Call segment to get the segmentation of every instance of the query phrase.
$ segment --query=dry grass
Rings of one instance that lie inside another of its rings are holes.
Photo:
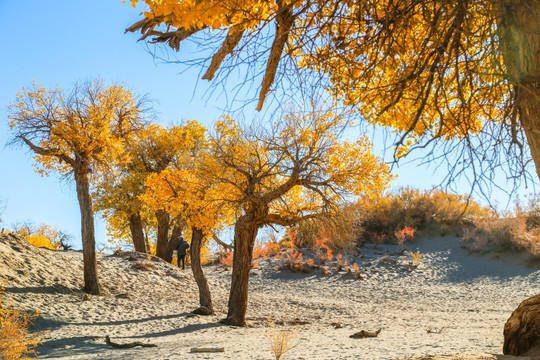
[[[270,349],[274,355],[276,360],[280,360],[285,353],[298,346],[298,342],[294,343],[295,333],[298,328],[298,325],[292,329],[286,330],[277,330],[271,327],[270,323],[267,334],[270,345]]]

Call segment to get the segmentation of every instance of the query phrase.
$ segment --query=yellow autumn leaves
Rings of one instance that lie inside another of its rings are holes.
[[[480,132],[488,121],[499,121],[508,116],[508,108],[512,106],[512,88],[505,80],[502,56],[497,46],[498,38],[494,5],[492,1],[460,2],[444,1],[400,2],[380,0],[344,1],[340,0],[320,1],[293,0],[243,1],[143,0],[149,10],[143,13],[145,19],[153,21],[140,29],[144,37],[150,35],[150,29],[162,27],[169,35],[171,28],[184,31],[175,42],[171,39],[169,45],[178,50],[179,42],[200,30],[208,28],[239,33],[245,31],[242,42],[232,36],[226,37],[216,55],[221,63],[225,56],[219,53],[225,50],[233,57],[253,43],[261,54],[273,51],[282,38],[286,43],[278,57],[269,58],[266,67],[269,83],[273,82],[277,62],[286,57],[292,58],[302,69],[321,73],[332,83],[327,88],[331,95],[371,123],[390,127],[401,136],[405,136],[396,148],[396,156],[400,157],[407,153],[409,147],[425,138],[458,139]],[[276,32],[273,45],[261,45],[267,33],[261,29],[269,26],[279,28],[288,27],[283,35]],[[260,102],[264,100],[268,86],[263,86]],[[287,20],[288,16],[292,18],[291,26]]]
[[[32,148],[36,153],[36,160],[44,170],[54,170],[64,175],[80,166],[87,166],[91,177],[95,209],[101,210],[108,220],[109,228],[120,237],[128,236],[125,230],[130,216],[137,214],[146,225],[152,222],[154,211],[165,211],[172,218],[210,234],[213,230],[232,223],[244,211],[262,201],[268,209],[271,218],[286,223],[296,218],[332,211],[350,195],[374,194],[384,189],[391,179],[388,167],[371,152],[371,145],[365,136],[353,142],[341,141],[341,134],[348,125],[347,120],[332,111],[315,111],[307,113],[290,112],[272,122],[269,126],[243,127],[227,115],[215,122],[214,129],[209,132],[197,121],[189,121],[180,126],[165,127],[152,123],[143,123],[133,93],[119,85],[106,86],[102,81],[95,81],[88,86],[67,94],[58,89],[47,90],[40,85],[19,94],[10,108],[11,126],[18,136],[38,142]]]
[[[277,218],[289,220],[307,215],[330,211],[349,195],[358,195],[362,193],[376,193],[386,187],[391,178],[388,167],[370,152],[370,144],[364,137],[353,143],[339,141],[339,134],[346,121],[332,112],[302,114],[288,114],[271,124],[272,130],[260,128],[256,131],[244,129],[227,116],[216,123],[214,129],[207,137],[208,148],[203,149],[189,164],[157,174],[148,179],[149,190],[144,198],[156,206],[164,203],[171,210],[181,210],[186,214],[191,214],[187,221],[199,228],[208,229],[230,223],[235,216],[259,202],[267,202],[270,219],[274,214]]]
[[[234,24],[241,24],[244,29],[257,27],[260,20],[272,15],[276,8],[276,4],[270,1],[256,0],[245,1],[227,0],[219,0],[197,1],[189,0],[185,1],[169,0],[143,0],[150,10],[149,12],[144,12],[144,16],[148,19],[155,20],[161,23],[188,30],[207,28],[220,29],[228,27]],[[135,7],[139,0],[132,0],[131,4]]]
[[[124,153],[124,138],[126,133],[139,126],[140,119],[138,107],[132,93],[119,85],[105,85],[101,79],[76,88],[69,94],[58,88],[46,89],[42,86],[34,83],[31,88],[18,93],[13,104],[9,106],[10,128],[16,129],[19,138],[25,138],[44,151],[36,151],[35,159],[41,172],[45,174],[52,170],[66,175],[74,169],[69,162],[78,159],[88,167],[108,163]]]

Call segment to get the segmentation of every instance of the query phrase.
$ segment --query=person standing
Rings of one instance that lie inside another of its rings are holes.
[[[182,236],[180,236],[176,246],[177,254],[177,260],[178,266],[179,268],[181,263],[182,265],[182,269],[185,270],[185,258],[187,254],[187,249],[189,248],[189,244],[184,240]]]

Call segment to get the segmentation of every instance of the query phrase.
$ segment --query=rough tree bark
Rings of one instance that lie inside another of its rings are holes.
[[[536,0],[497,0],[498,22],[500,45],[509,80],[517,90],[516,105],[522,126],[525,132],[532,157],[535,163],[537,174],[540,179],[540,20],[540,2]]]
[[[147,253],[147,251],[143,229],[142,220],[140,215],[141,214],[138,213],[130,215],[129,220],[129,224],[132,236],[132,240],[134,245],[135,252]]]
[[[234,244],[233,267],[230,293],[229,297],[227,318],[221,323],[238,326],[245,326],[245,315],[247,310],[248,300],[248,295],[249,275],[251,266],[252,256],[255,240],[260,226],[255,222],[253,213],[246,213],[237,220],[235,227]]]
[[[167,247],[168,249],[169,240],[168,236],[170,225],[170,217],[168,213],[162,210],[157,210],[155,214],[157,221],[157,235],[156,252],[156,256],[166,261]]]
[[[500,45],[509,80],[517,92],[516,105],[522,127],[525,133],[538,176],[540,179],[540,0],[498,0],[497,4]],[[540,294],[522,302],[506,323],[504,330],[504,339],[503,354],[522,355],[528,352],[531,348],[536,347],[536,352],[540,351],[540,346],[538,328],[538,315],[540,307]]]
[[[96,295],[101,295],[101,290],[98,277],[95,244],[94,215],[93,213],[88,175],[89,169],[83,165],[79,165],[74,168],[74,174],[76,185],[76,190],[81,213],[81,228],[83,251],[83,257],[84,279],[85,289],[88,293]]]
[[[208,283],[203,271],[201,261],[201,252],[202,242],[204,238],[203,230],[192,227],[192,236],[190,250],[192,271],[199,290],[200,307],[193,312],[202,315],[213,315],[214,313],[211,296],[211,294]]]
[[[540,356],[540,294],[539,294],[523,301],[511,315],[504,327],[504,337],[503,354],[508,355],[521,356],[525,355],[530,356]]]
[[[168,239],[168,242],[164,259],[166,261],[171,264],[173,257],[173,253],[176,248],[177,241],[180,235],[181,237],[182,233],[182,229],[179,225],[174,225],[172,230],[170,239]]]

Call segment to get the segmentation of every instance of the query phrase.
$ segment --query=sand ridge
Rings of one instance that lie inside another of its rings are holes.
[[[39,310],[40,315],[35,324],[35,331],[44,332],[44,342],[38,349],[41,358],[74,359],[273,359],[269,348],[268,325],[279,331],[298,326],[295,335],[298,346],[285,355],[284,359],[399,359],[416,356],[420,359],[489,359],[508,360],[501,354],[504,323],[522,300],[539,292],[540,270],[496,259],[475,256],[460,247],[459,239],[453,237],[421,239],[407,247],[424,255],[418,268],[407,266],[411,257],[394,246],[364,247],[356,260],[364,276],[362,281],[329,265],[330,274],[324,275],[319,271],[303,274],[276,270],[277,260],[263,259],[251,273],[247,328],[237,328],[219,324],[226,315],[231,272],[215,265],[205,267],[216,311],[215,317],[194,316],[190,312],[198,306],[198,291],[190,270],[183,271],[154,257],[126,254],[119,256],[99,254],[98,261],[100,279],[105,296],[89,296],[82,292],[82,253],[77,251],[54,251],[36,248],[10,235],[0,237],[0,272],[7,280],[6,297],[18,307],[28,311]],[[156,348],[115,349],[105,344],[106,334],[116,343],[139,341],[157,344]],[[351,339],[350,335],[361,330],[378,330],[382,330],[377,338]],[[189,354],[191,347],[224,347],[224,353]]]

